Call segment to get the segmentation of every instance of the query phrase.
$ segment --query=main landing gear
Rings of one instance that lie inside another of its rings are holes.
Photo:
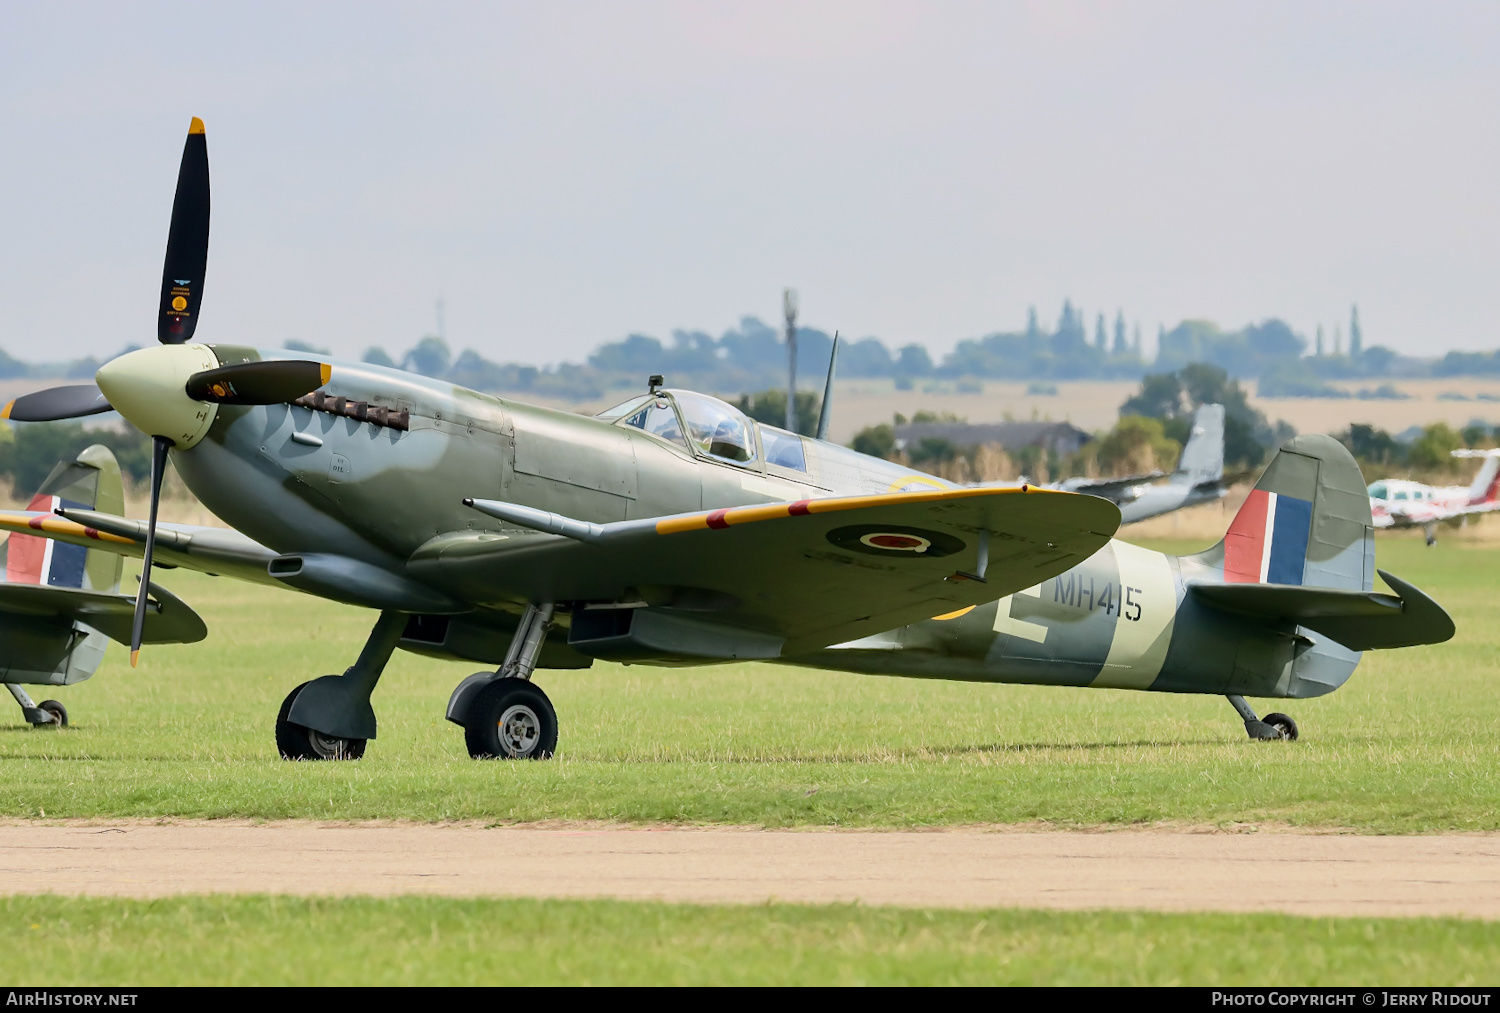
[[[277,748],[284,759],[295,760],[357,759],[363,756],[368,740],[376,737],[376,719],[369,699],[406,626],[407,617],[403,612],[383,611],[356,663],[341,676],[324,676],[298,686],[283,702],[276,723]]]
[[[557,713],[544,691],[530,682],[555,609],[551,603],[529,605],[522,617],[501,667],[495,672],[478,672],[461,682],[450,697],[446,718],[464,728],[465,740],[470,756],[477,759],[548,759],[554,754],[558,738]]]
[[[552,757],[559,737],[556,711],[544,691],[530,682],[555,611],[553,603],[528,605],[498,672],[478,672],[461,682],[450,698],[446,717],[464,728],[467,748],[473,758],[544,759]],[[407,615],[383,611],[356,663],[341,676],[324,676],[299,685],[284,699],[277,717],[275,735],[279,753],[287,760],[330,760],[362,758],[369,740],[376,737],[376,720],[369,698],[405,629]]]
[[[20,685],[7,683],[6,686],[22,709],[25,719],[34,726],[66,727],[68,723],[68,715],[65,706],[56,700],[46,700],[36,705]]]
[[[1243,719],[1248,736],[1254,740],[1276,740],[1295,741],[1298,737],[1298,729],[1296,723],[1289,716],[1279,713],[1269,714],[1259,719],[1241,695],[1228,695],[1227,699]]]

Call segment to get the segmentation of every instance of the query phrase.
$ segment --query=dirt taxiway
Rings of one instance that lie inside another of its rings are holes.
[[[599,897],[695,902],[861,902],[873,905],[1271,911],[1308,915],[1458,915],[1489,919],[1500,917],[1500,835],[1366,836],[1285,832],[1227,833],[1168,830],[1081,832],[972,829],[925,832],[806,831],[568,826],[487,828],[474,825],[357,825],[304,822],[113,822],[0,824],[0,882],[4,891],[154,897],[183,893],[262,892],[313,895],[397,895]]]

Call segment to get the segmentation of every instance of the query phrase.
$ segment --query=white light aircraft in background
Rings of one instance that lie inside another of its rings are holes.
[[[1435,543],[1437,525],[1443,521],[1500,509],[1500,448],[1480,450],[1463,449],[1452,451],[1452,456],[1460,458],[1484,458],[1484,463],[1470,486],[1436,487],[1408,480],[1386,479],[1368,485],[1375,528],[1398,528],[1423,527],[1428,546]]]

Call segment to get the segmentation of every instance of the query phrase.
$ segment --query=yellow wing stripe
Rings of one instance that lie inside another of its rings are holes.
[[[59,517],[42,515],[32,516],[9,514],[0,514],[0,527],[21,533],[29,533],[36,531],[53,534],[59,534],[130,545],[136,544],[134,540],[98,530]]]
[[[1063,495],[1072,494],[1023,486],[1019,488],[997,489],[989,488],[953,489],[802,500],[790,503],[777,503],[722,509],[687,516],[661,519],[656,525],[658,535],[708,529],[720,529],[735,525],[785,517],[853,510],[876,505],[903,505],[992,496],[1049,493]]]

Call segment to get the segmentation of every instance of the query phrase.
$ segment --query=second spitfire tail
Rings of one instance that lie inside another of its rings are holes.
[[[1223,476],[1224,462],[1224,406],[1217,404],[1204,404],[1195,412],[1191,434],[1180,456],[1174,478],[1180,476],[1193,486],[1221,480]]]

